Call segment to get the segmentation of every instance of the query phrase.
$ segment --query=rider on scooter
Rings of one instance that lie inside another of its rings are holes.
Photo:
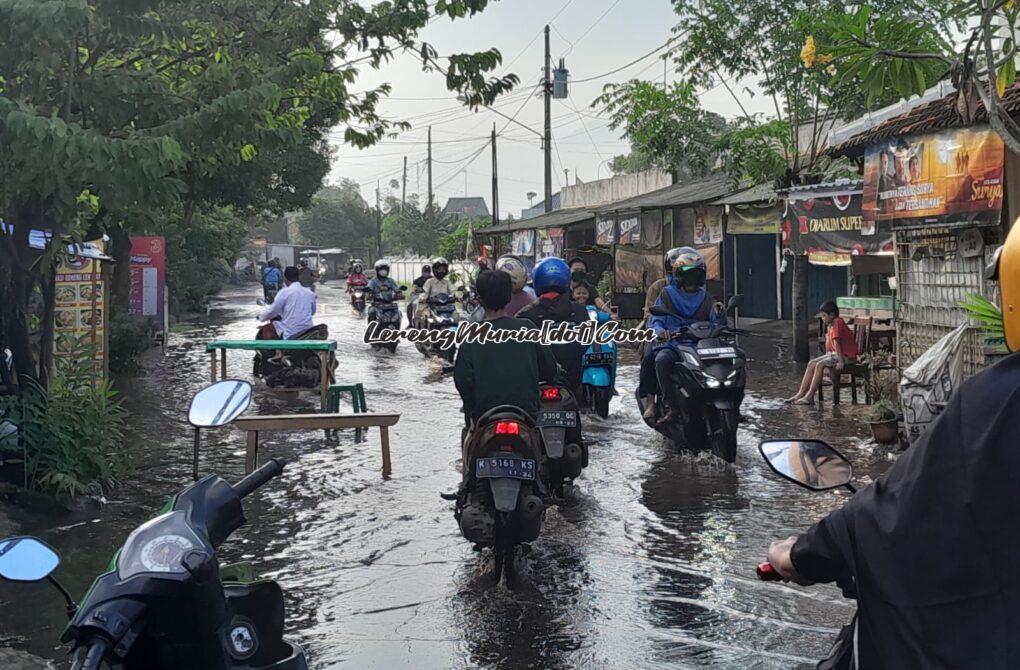
[[[456,290],[453,281],[448,278],[449,268],[449,262],[444,257],[439,257],[432,261],[432,277],[425,282],[419,298],[419,306],[416,318],[420,319],[425,305],[430,298],[443,294],[454,296]]]
[[[670,336],[681,332],[692,323],[705,321],[725,322],[726,318],[720,305],[709,296],[705,288],[707,274],[705,262],[701,254],[691,247],[673,248],[666,253],[664,263],[668,282],[654,305],[669,309],[671,316],[652,316],[648,325],[658,334],[660,342],[648,348],[642,360],[640,374],[639,393],[647,406],[642,417],[647,421],[654,420],[656,408],[654,394],[665,393],[665,404],[668,408],[666,415],[660,418],[660,422],[667,422],[674,419],[680,408],[682,400],[671,379],[673,367],[680,359],[680,354]]]
[[[510,275],[513,285],[513,291],[510,301],[506,307],[506,313],[511,316],[515,316],[521,309],[535,302],[537,298],[534,293],[527,290],[527,270],[521,261],[510,255],[504,255],[497,260],[496,269],[501,270]]]
[[[368,283],[368,279],[363,270],[363,267],[360,262],[357,262],[353,265],[351,273],[347,276],[347,292],[351,293],[355,287],[365,287]]]
[[[1020,580],[1015,563],[1020,554],[1020,494],[1015,483],[1020,467],[1020,424],[1014,419],[1020,411],[1020,357],[1016,353],[969,379],[952,396],[944,411],[887,474],[799,536],[771,544],[768,562],[786,579],[803,585],[834,581],[859,602],[857,628],[841,659],[853,654],[858,668],[974,668],[1002,670],[1020,665],[1020,637],[1016,633]],[[1015,226],[990,266],[990,278],[999,278],[1006,345],[1013,352],[1020,348],[1020,228]]]
[[[371,295],[373,299],[377,298],[379,293],[386,290],[390,291],[396,294],[400,294],[400,289],[396,282],[389,277],[390,265],[385,261],[381,259],[374,264],[375,277],[368,282],[367,287],[367,292]]]
[[[299,281],[299,270],[291,265],[284,270],[285,287],[278,292],[273,303],[259,314],[258,319],[264,322],[271,322],[282,339],[290,339],[314,327],[312,317],[316,312],[317,302],[315,293],[301,285]]]

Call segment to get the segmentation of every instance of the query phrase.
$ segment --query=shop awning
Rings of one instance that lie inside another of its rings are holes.
[[[506,234],[522,230],[536,230],[570,226],[594,220],[595,216],[592,210],[582,208],[574,209],[558,210],[532,218],[474,230],[474,237],[484,237],[493,235]]]
[[[604,206],[598,209],[599,214],[620,211],[671,207],[700,204],[714,201],[734,191],[731,180],[725,175],[717,174],[697,180],[684,182]]]
[[[768,184],[762,184],[723,197],[710,203],[713,205],[746,205],[764,202],[769,203],[774,202],[777,197],[776,191],[772,185]]]

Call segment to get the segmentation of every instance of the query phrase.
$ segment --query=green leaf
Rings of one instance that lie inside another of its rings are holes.
[[[996,76],[996,88],[999,96],[1004,95],[1006,89],[1015,82],[1017,73],[1015,59],[1009,59],[1001,66]]]

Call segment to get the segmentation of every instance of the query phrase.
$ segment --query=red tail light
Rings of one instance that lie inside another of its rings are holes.
[[[495,435],[520,435],[520,424],[513,421],[501,421],[496,423],[495,430]]]
[[[541,399],[544,401],[555,401],[560,399],[560,389],[557,387],[547,387],[542,389],[541,394]]]

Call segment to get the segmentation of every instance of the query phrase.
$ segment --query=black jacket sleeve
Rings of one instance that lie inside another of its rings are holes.
[[[826,583],[842,579],[846,575],[847,567],[839,548],[832,535],[830,527],[831,517],[841,514],[844,510],[837,510],[817,523],[805,533],[799,536],[791,552],[791,560],[798,574],[814,583]]]
[[[539,377],[540,381],[552,383],[557,378],[557,362],[550,348],[546,345],[536,344],[536,348],[538,357]]]

